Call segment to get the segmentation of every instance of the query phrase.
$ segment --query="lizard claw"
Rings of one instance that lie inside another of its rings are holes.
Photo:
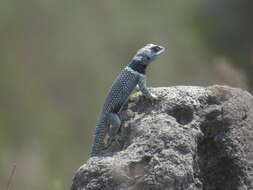
[[[105,147],[105,149],[108,149],[112,144],[114,140],[115,139],[109,138],[107,143]]]
[[[156,100],[158,99],[158,96],[154,94],[152,94],[151,93],[150,98]]]
[[[154,95],[156,94],[151,93],[148,95],[146,95],[146,99],[147,98],[151,100],[158,100],[158,96]]]
[[[117,136],[113,138],[109,138],[108,142],[106,146],[106,150],[107,149],[112,145],[116,143],[117,146],[121,146],[119,139],[118,137],[117,139]]]

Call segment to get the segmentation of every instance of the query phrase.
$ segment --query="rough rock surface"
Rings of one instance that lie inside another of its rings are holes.
[[[118,137],[118,143],[114,143],[104,152],[103,156],[90,158],[83,166],[81,166],[75,175],[71,189],[74,190],[126,190],[239,190],[253,190],[253,97],[247,92],[240,89],[232,88],[225,86],[197,87],[185,86],[176,86],[178,87],[158,88],[151,89],[155,94],[159,96],[159,100],[153,101],[148,100],[143,97],[140,92],[135,92],[129,99],[120,115],[123,120],[122,128]]]

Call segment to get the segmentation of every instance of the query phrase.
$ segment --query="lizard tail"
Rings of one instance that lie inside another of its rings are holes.
[[[91,150],[90,157],[97,156],[98,156],[101,151],[105,148],[104,140],[107,133],[107,127],[108,129],[107,123],[105,118],[104,118],[100,120],[99,120],[97,124],[96,125],[95,133],[93,137],[92,149]]]

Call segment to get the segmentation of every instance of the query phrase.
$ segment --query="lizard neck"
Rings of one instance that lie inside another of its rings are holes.
[[[129,67],[135,71],[141,74],[145,74],[146,73],[146,69],[147,65],[142,64],[141,61],[133,59],[129,64],[128,67]]]

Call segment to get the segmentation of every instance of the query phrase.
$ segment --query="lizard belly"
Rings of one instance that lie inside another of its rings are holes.
[[[104,106],[104,111],[108,113],[110,112],[114,112],[117,113],[120,109],[136,86],[139,80],[139,76],[127,70],[123,70],[117,78],[113,84],[110,91],[106,97],[105,103]]]

